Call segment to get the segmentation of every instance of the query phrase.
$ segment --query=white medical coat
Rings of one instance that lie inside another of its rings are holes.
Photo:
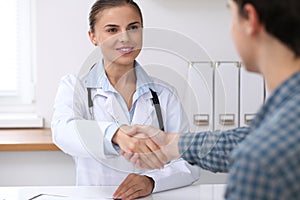
[[[118,185],[126,178],[129,173],[136,173],[146,175],[152,178],[155,182],[154,192],[185,186],[191,184],[199,178],[199,168],[191,165],[181,159],[176,160],[167,165],[162,170],[153,170],[141,171],[125,160],[118,152],[119,148],[111,142],[113,135],[120,125],[124,124],[129,125],[140,124],[151,125],[155,127],[159,127],[155,109],[151,100],[152,95],[149,89],[150,88],[157,93],[160,103],[165,131],[171,133],[179,133],[188,131],[188,120],[182,109],[180,101],[174,88],[162,81],[149,76],[136,62],[135,68],[137,79],[137,88],[133,97],[134,107],[134,111],[131,116],[121,97],[114,89],[109,82],[101,62],[98,62],[87,75],[82,78],[72,75],[68,75],[62,78],[58,90],[55,101],[53,118],[51,125],[54,143],[66,153],[71,155],[74,159],[76,164],[76,181],[77,185]],[[87,87],[92,88],[91,96],[93,101],[93,112],[90,112],[88,105],[88,96]]]

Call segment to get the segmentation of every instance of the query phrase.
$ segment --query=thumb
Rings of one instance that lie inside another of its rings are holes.
[[[139,125],[140,126],[136,126],[136,131],[139,133],[144,133],[142,134],[146,135],[152,139],[156,144],[160,146],[165,144],[166,137],[166,133],[157,128],[155,128],[151,126]]]
[[[137,132],[136,127],[132,126],[123,125],[125,126],[121,126],[119,129],[125,134],[129,136],[134,136],[136,133]]]

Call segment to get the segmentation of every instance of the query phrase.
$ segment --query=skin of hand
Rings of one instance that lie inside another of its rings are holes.
[[[158,169],[163,167],[163,165],[172,160],[180,157],[178,146],[178,142],[179,140],[180,134],[168,134],[156,128],[150,126],[138,125],[134,126],[136,134],[148,135],[148,137],[157,145],[161,147],[151,152],[142,153],[134,151],[132,152],[126,152],[122,151],[121,154],[129,161],[139,168],[146,169]]]
[[[133,174],[134,173],[130,174],[126,177],[126,178],[120,185],[113,195],[114,200],[115,199],[123,199],[121,200],[133,199],[141,197],[144,197],[151,194],[154,188],[154,184],[155,184],[153,179],[147,176],[143,175]]]
[[[126,152],[135,152],[144,153],[154,151],[160,148],[146,135],[136,133],[136,129],[135,127],[127,126],[121,126],[116,132],[112,139],[112,142],[120,146],[121,149]]]
[[[121,149],[121,154],[126,153],[130,154],[137,153],[144,155],[148,155],[146,156],[148,157],[144,156],[140,159],[147,159],[153,161],[151,162],[145,162],[143,166],[148,169],[162,168],[164,164],[164,163],[160,161],[166,159],[164,155],[159,150],[160,147],[147,135],[140,133],[138,134],[135,126],[121,126],[116,132],[113,138],[112,137],[112,142],[118,145]]]

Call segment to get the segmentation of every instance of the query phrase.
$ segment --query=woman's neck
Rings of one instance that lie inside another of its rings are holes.
[[[115,63],[111,63],[107,66],[104,60],[104,65],[107,76],[111,84],[119,93],[123,98],[127,105],[128,110],[130,110],[132,106],[132,103],[133,95],[136,89],[136,80],[137,80],[134,67],[134,63],[133,63],[129,65],[119,65]]]
[[[116,63],[111,63],[107,64],[104,60],[103,64],[105,68],[105,71],[109,80],[113,87],[119,87],[127,83],[134,82],[135,84],[136,80],[136,79],[134,67],[134,63],[127,65],[120,65]]]

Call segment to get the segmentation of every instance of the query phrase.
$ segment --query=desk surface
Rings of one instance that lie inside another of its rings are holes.
[[[47,128],[43,129],[1,129],[0,132],[0,151],[58,151],[59,149],[54,143],[53,145],[52,139],[51,130]]]
[[[64,187],[58,186],[60,187],[0,187],[1,200],[22,200],[29,199],[39,194],[49,194],[42,199],[55,200],[65,200],[69,199],[76,200],[93,200],[112,199],[111,197],[115,190],[116,190],[117,186],[100,186],[90,187],[62,186]],[[146,200],[181,200],[185,199],[190,200],[190,199],[201,200],[219,200],[223,199],[223,195],[225,190],[225,184],[212,184],[206,185],[194,184],[190,186],[172,190],[156,193],[141,199]],[[37,198],[33,200],[39,200],[43,198]],[[50,195],[62,195],[60,196],[52,196]]]

